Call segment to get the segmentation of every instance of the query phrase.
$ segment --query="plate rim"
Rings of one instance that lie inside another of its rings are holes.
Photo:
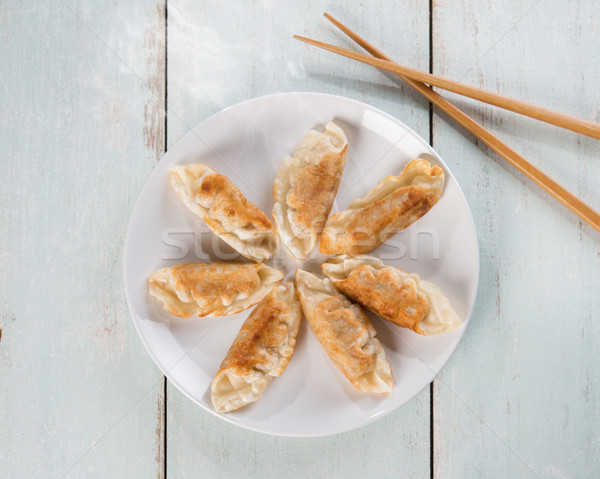
[[[383,418],[404,406],[432,384],[435,379],[443,370],[456,351],[463,338],[477,303],[480,283],[481,264],[479,243],[476,226],[470,206],[460,184],[444,160],[428,142],[405,123],[388,113],[372,105],[356,99],[336,94],[306,91],[308,92],[283,92],[268,94],[243,100],[223,108],[207,116],[184,134],[168,149],[161,156],[150,172],[138,194],[130,213],[123,245],[122,265],[125,296],[130,315],[138,336],[150,356],[165,378],[189,399],[204,410],[224,421],[247,430],[277,437],[307,438],[314,437],[323,437],[341,434],[362,428]],[[366,109],[373,111],[405,129],[407,133],[422,143],[427,150],[437,159],[441,159],[447,169],[446,173],[452,177],[460,195],[466,206],[469,214],[470,225],[474,233],[475,247],[476,271],[474,296],[465,320],[461,324],[457,342],[449,356],[444,360],[432,379],[403,403],[397,406],[368,417],[360,423],[342,427],[334,431],[313,433],[283,433],[264,429],[236,421],[226,414],[219,414],[215,411],[208,408],[189,393],[177,382],[171,379],[168,373],[151,349],[142,332],[138,323],[139,318],[133,308],[129,290],[129,280],[127,268],[129,246],[133,219],[140,206],[142,197],[149,186],[153,175],[160,163],[164,161],[190,135],[194,135],[194,131],[217,116],[244,105],[286,96],[301,96],[324,97],[337,101],[354,104]]]

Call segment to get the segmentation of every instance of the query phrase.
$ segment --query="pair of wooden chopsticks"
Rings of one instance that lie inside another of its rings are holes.
[[[426,84],[447,90],[555,125],[576,132],[595,138],[600,140],[600,125],[507,97],[397,64],[364,39],[327,13],[323,15],[373,56],[362,54],[354,51],[295,35],[296,39],[350,58],[394,73],[406,82],[414,89],[451,117],[498,154],[600,233],[600,214],[568,191],[530,163],[457,107],[446,100]]]

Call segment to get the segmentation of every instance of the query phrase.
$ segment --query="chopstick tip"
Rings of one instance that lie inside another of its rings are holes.
[[[336,25],[340,24],[338,23],[340,22],[333,17],[333,16],[326,12],[322,15],[328,20]]]
[[[309,38],[298,35],[293,35],[293,38],[302,42],[306,43],[310,43],[313,42]]]

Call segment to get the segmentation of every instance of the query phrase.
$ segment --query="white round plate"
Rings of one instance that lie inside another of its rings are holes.
[[[420,156],[440,165],[447,175],[441,199],[425,216],[372,252],[386,263],[420,275],[424,279],[435,282],[448,297],[463,323],[460,328],[436,336],[424,337],[370,315],[393,371],[395,386],[389,397],[373,397],[356,390],[335,367],[303,320],[293,358],[282,376],[274,379],[262,398],[252,405],[218,417],[251,430],[286,436],[321,436],[350,430],[367,424],[393,411],[411,399],[431,382],[447,361],[463,335],[475,302],[479,271],[478,245],[473,220],[467,203],[454,177],[444,162],[427,143],[398,120],[368,105],[343,97],[311,93],[286,93],[249,100],[216,113],[187,134],[159,162],[141,192],[130,219],[125,245],[124,272],[127,300],[139,335],[155,362],[174,385],[206,410],[215,414],[210,398],[210,383],[250,310],[230,317],[181,319],[170,315],[147,293],[147,277],[156,270],[184,262],[237,258],[227,246],[213,235],[205,224],[182,204],[170,185],[168,170],[175,165],[202,162],[230,178],[250,200],[269,215],[272,208],[272,185],[279,162],[291,153],[310,129],[322,130],[327,122],[333,120],[347,135],[349,146],[346,167],[333,212],[347,207],[351,201],[366,194],[379,180],[388,175],[398,175],[408,161]],[[286,280],[293,278],[297,266],[317,273],[325,255],[316,253],[304,264],[298,265],[280,250],[276,259],[267,263],[286,271]]]

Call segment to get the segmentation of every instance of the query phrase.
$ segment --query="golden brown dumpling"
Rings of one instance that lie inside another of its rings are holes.
[[[444,171],[437,165],[431,166],[426,160],[418,158],[409,162],[399,177],[389,176],[380,181],[364,198],[355,200],[346,210],[334,214],[327,222],[321,237],[320,252],[327,254],[346,254],[353,255],[366,253],[372,250],[400,231],[404,229],[428,212],[440,197],[444,182]]]
[[[326,352],[336,366],[356,388],[363,392],[385,394],[389,393],[393,387],[392,371],[380,342],[376,337],[376,332],[371,322],[360,306],[351,302],[335,288],[331,281],[326,278],[321,279],[305,271],[298,269],[296,273],[296,281],[300,300],[304,314],[312,330]]]
[[[246,320],[221,365],[212,383],[211,390],[211,397],[214,408],[218,413],[234,411],[260,398],[273,378],[281,375],[287,366],[293,354],[302,314],[301,308],[293,281],[276,287],[259,303]]]
[[[447,299],[435,284],[420,279],[418,275],[408,273],[400,269],[385,265],[380,259],[368,256],[348,256],[342,255],[330,259],[322,265],[322,271],[342,292],[379,316],[399,326],[408,328],[422,335],[434,335],[459,326],[460,320]]]
[[[266,265],[235,262],[212,262],[208,263],[186,263],[160,270],[149,276],[149,292],[162,303],[165,309],[176,316],[188,318],[194,316],[222,316],[235,314],[261,301],[266,294],[283,279],[283,273]]]
[[[258,262],[262,262],[272,257],[276,250],[278,242],[276,229],[273,224],[259,208],[247,200],[240,190],[225,176],[216,172],[206,165],[200,164],[192,164],[171,168],[170,173],[172,186],[183,203],[193,212],[202,218],[216,235],[245,257]]]
[[[315,247],[331,209],[340,184],[346,161],[347,141],[344,133],[334,122],[328,122],[323,133],[312,130],[305,137],[292,156],[284,159],[278,168],[273,188],[274,205],[272,214],[284,244],[294,258],[301,260],[308,258]]]

